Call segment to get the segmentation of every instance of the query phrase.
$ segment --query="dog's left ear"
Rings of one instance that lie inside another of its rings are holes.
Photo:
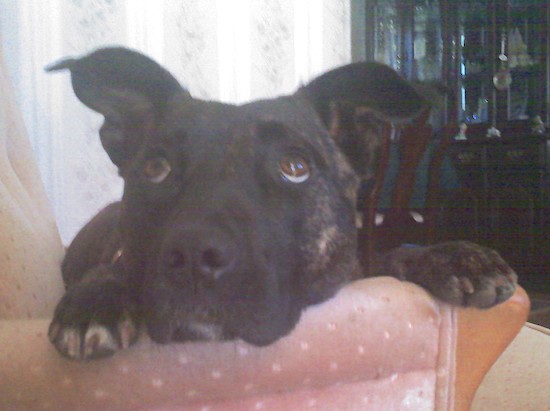
[[[330,71],[318,77],[300,89],[299,94],[304,95],[313,104],[332,136],[361,178],[366,179],[372,175],[375,160],[374,155],[381,142],[384,123],[402,123],[414,119],[426,110],[429,105],[413,86],[402,78],[391,68],[383,64],[368,62],[350,64]]]
[[[139,146],[139,137],[145,135],[162,112],[171,97],[177,93],[189,94],[170,73],[157,63],[139,52],[121,47],[109,47],[99,49],[81,58],[69,58],[53,64],[46,68],[47,71],[70,69],[73,88],[76,95],[85,105],[106,117],[100,132],[101,142],[113,162],[121,168]]]

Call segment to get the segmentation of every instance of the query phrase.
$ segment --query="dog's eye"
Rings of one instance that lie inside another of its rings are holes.
[[[150,182],[155,183],[159,183],[163,181],[169,175],[171,171],[171,167],[169,163],[165,158],[161,157],[156,157],[146,160],[143,171],[146,177]]]
[[[305,159],[298,155],[289,155],[281,160],[279,164],[280,168],[280,173],[284,180],[296,184],[305,182],[310,176],[310,169],[308,164]]]

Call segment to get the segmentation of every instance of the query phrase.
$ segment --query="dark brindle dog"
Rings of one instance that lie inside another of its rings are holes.
[[[122,201],[106,208],[83,228],[69,248],[62,268],[67,291],[57,307],[48,335],[60,353],[75,360],[102,357],[134,343],[140,327],[143,323],[152,339],[163,344],[172,341],[241,339],[255,345],[268,345],[293,330],[304,308],[332,297],[342,285],[362,276],[356,255],[357,246],[355,216],[358,179],[368,177],[373,160],[372,147],[379,139],[368,118],[402,121],[414,117],[426,107],[423,98],[391,69],[375,63],[350,64],[322,75],[292,95],[238,106],[194,99],[165,69],[141,54],[122,48],[104,48],[80,59],[66,59],[49,70],[70,69],[75,93],[84,104],[106,117],[100,133],[102,143],[126,183]],[[511,296],[517,277],[496,252],[470,243],[458,242],[389,253],[379,272],[418,283],[446,302],[487,308]]]

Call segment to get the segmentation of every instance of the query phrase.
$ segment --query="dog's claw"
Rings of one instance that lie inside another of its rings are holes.
[[[78,330],[74,329],[70,329],[63,333],[67,349],[67,354],[71,357],[77,357],[80,351],[81,341]]]
[[[51,341],[55,341],[58,337],[61,331],[61,326],[57,321],[56,323],[55,321],[51,323],[48,330],[48,336],[50,340]]]
[[[466,277],[462,276],[464,277],[460,277],[459,281],[461,290],[465,293],[468,294],[473,294],[475,290],[473,285],[471,281]]]
[[[120,341],[121,348],[124,349],[128,348],[135,340],[137,336],[137,329],[134,323],[129,316],[125,316],[125,317],[118,325],[118,329]]]

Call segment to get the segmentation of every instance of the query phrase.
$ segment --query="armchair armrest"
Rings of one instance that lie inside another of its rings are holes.
[[[46,339],[47,322],[42,320],[0,320],[0,397],[6,409],[40,409],[49,406],[53,409],[168,410],[323,409],[409,409],[466,410],[484,374],[522,325],[528,310],[528,300],[521,288],[511,300],[491,310],[466,310],[439,303],[417,286],[391,278],[381,277],[358,281],[345,287],[332,300],[307,309],[296,329],[289,335],[271,346],[258,348],[239,341],[156,345],[143,336],[137,345],[108,359],[79,363],[61,358]]]
[[[488,310],[464,309],[458,309],[458,328],[456,360],[456,383],[455,410],[469,410],[477,389],[490,368],[519,332],[527,320],[530,309],[530,300],[523,288],[518,287],[514,295],[507,301]]]

